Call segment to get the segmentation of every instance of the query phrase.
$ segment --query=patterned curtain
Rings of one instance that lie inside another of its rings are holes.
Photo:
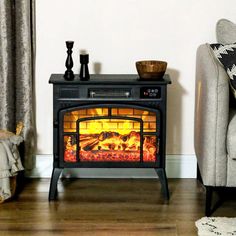
[[[0,0],[0,129],[8,130],[14,132],[18,122],[22,121],[24,125],[23,133],[24,143],[24,154],[22,157],[23,164],[26,169],[33,169],[35,162],[34,153],[36,140],[35,127],[34,80],[34,61],[35,52],[34,21],[34,13],[35,5],[34,0]]]

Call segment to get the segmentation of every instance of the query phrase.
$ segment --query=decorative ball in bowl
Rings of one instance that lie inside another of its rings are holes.
[[[137,61],[136,64],[136,68],[139,75],[140,79],[160,79],[164,76],[167,66],[167,62],[163,61],[153,60],[147,60],[143,61]]]

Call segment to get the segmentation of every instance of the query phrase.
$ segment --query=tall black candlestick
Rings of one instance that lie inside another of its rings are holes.
[[[75,41],[66,41],[66,46],[68,50],[67,51],[67,58],[65,64],[65,65],[67,69],[65,72],[64,76],[65,80],[73,80],[74,78],[74,74],[72,70],[73,65],[72,52],[73,52],[72,50],[74,42]]]

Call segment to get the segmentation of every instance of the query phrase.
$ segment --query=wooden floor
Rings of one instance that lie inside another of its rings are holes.
[[[118,235],[143,235],[168,236],[181,235],[186,236],[197,235],[197,231],[194,224],[196,220],[204,216],[204,201],[205,197],[204,190],[201,185],[194,179],[169,179],[169,185],[171,197],[168,204],[163,199],[160,192],[160,186],[158,180],[150,179],[65,179],[58,183],[59,193],[58,200],[53,202],[48,202],[48,197],[49,179],[28,179],[24,188],[16,200],[7,202],[0,204],[0,235],[25,235],[41,235],[45,236],[50,235],[93,235],[97,236],[104,235],[109,236]],[[236,216],[236,200],[230,200],[225,202],[212,216]]]

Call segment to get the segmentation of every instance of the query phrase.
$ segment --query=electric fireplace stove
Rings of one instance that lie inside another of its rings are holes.
[[[171,83],[169,76],[166,74],[162,80],[157,80],[147,81],[138,79],[137,75],[91,75],[90,80],[86,81],[80,81],[78,74],[73,81],[65,81],[62,74],[52,74],[49,81],[53,86],[53,153],[54,157],[53,164],[53,168],[49,193],[49,200],[55,200],[57,193],[57,183],[63,168],[79,168],[83,167],[110,168],[154,168],[160,180],[164,197],[169,200],[169,192],[165,169],[166,118],[166,106],[167,84]]]

